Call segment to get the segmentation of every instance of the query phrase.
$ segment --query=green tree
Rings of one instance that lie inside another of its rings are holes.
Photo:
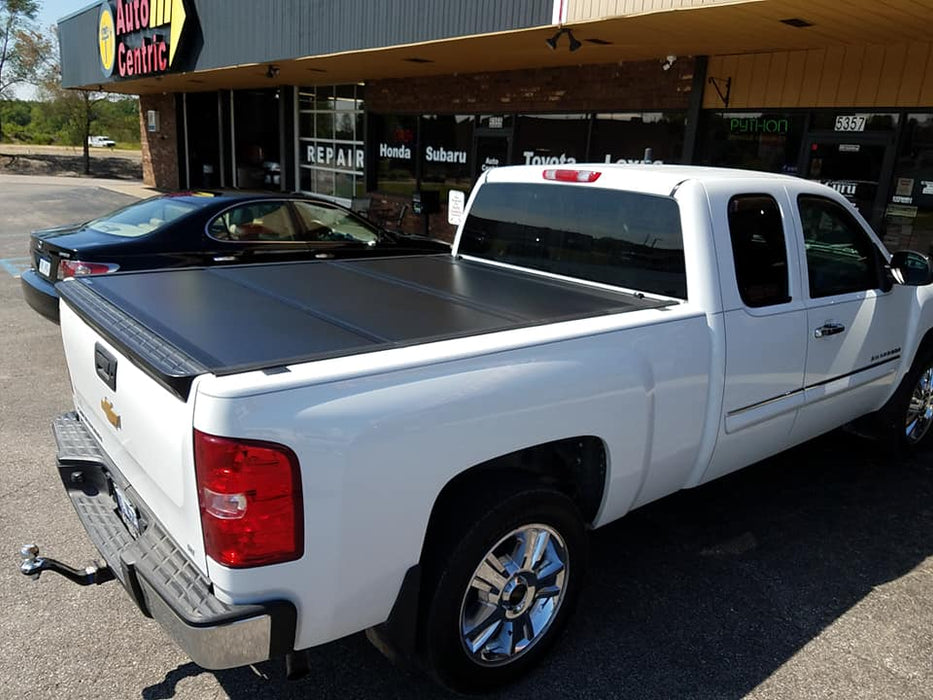
[[[40,94],[46,102],[49,120],[59,125],[57,131],[69,145],[83,145],[84,174],[90,174],[90,157],[88,140],[97,116],[96,107],[98,103],[105,99],[105,93],[86,90],[66,89],[62,87],[60,62],[57,60],[58,50],[57,34],[53,32],[50,38],[38,33],[24,41],[28,48],[26,52],[37,57],[33,64],[35,75],[35,84],[40,88]]]
[[[0,99],[9,99],[13,87],[20,84],[31,82],[31,76],[35,75],[37,54],[27,50],[30,36],[36,34],[34,24],[39,7],[35,0],[0,0]],[[0,141],[3,135],[2,122],[0,122]]]

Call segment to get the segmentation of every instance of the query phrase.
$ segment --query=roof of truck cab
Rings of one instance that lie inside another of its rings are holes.
[[[518,182],[551,183],[543,178],[545,171],[559,169],[594,171],[601,173],[597,183],[571,183],[575,186],[614,188],[659,195],[670,195],[674,188],[685,181],[694,180],[705,182],[736,180],[777,180],[800,183],[800,179],[794,176],[746,170],[697,166],[652,164],[565,163],[561,164],[513,166],[495,168],[487,171],[486,181],[490,183],[503,182]],[[568,184],[563,181],[552,184]]]

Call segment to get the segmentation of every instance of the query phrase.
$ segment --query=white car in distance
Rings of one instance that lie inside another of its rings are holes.
[[[92,147],[102,147],[115,148],[116,142],[107,136],[102,135],[88,136],[88,145]]]

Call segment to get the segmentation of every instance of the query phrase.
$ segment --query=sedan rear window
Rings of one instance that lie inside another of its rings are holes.
[[[157,230],[165,225],[198,209],[198,205],[172,197],[155,197],[129,206],[90,222],[87,227],[100,232],[121,237],[139,237]]]
[[[479,188],[464,227],[459,253],[596,282],[683,299],[687,296],[684,254],[679,208],[674,198],[627,191],[570,185],[514,183],[490,183]]]

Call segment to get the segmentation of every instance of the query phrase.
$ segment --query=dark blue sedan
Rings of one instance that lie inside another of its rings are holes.
[[[58,320],[58,297],[54,287],[57,281],[72,276],[157,268],[238,264],[296,260],[444,253],[451,251],[447,243],[427,238],[386,232],[360,216],[332,202],[297,195],[214,192],[204,193],[189,192],[152,197],[86,223],[32,232],[30,242],[30,255],[33,267],[20,277],[26,301],[36,310],[52,320]]]

